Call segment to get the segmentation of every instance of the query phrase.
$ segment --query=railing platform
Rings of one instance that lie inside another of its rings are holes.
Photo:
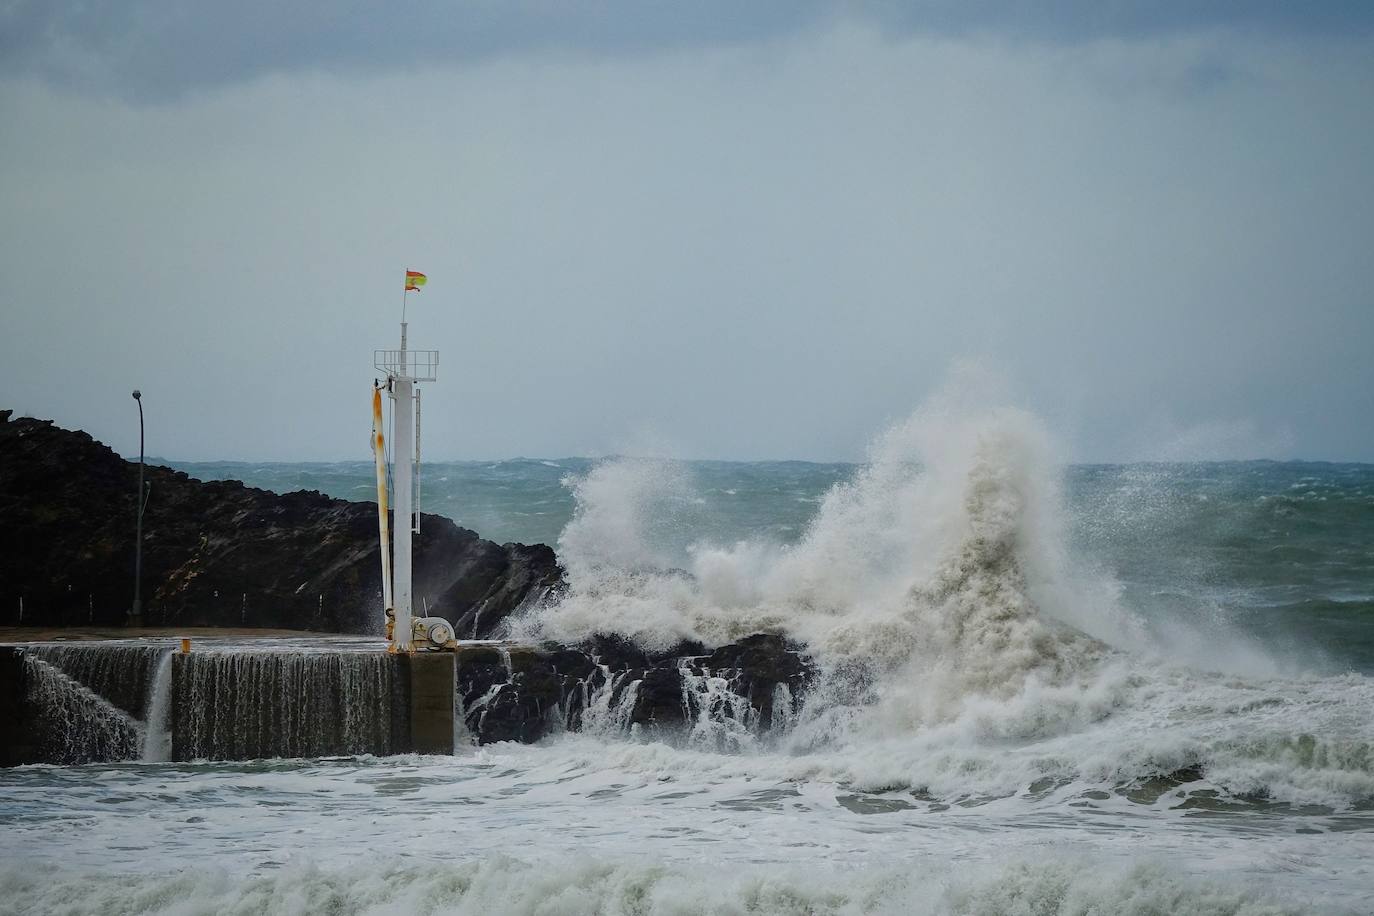
[[[407,378],[414,381],[427,382],[436,381],[439,356],[438,350],[374,350],[374,367],[392,378]]]

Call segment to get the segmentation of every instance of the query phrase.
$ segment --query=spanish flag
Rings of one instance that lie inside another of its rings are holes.
[[[405,280],[405,291],[418,291],[427,281],[426,275],[419,272],[407,270]]]

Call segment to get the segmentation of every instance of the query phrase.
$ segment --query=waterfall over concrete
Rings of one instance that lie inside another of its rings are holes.
[[[174,656],[170,649],[162,654],[150,685],[145,726],[145,738],[142,756],[146,762],[163,762],[171,760],[171,703],[172,675]]]
[[[168,642],[109,641],[16,646],[0,652],[6,668],[5,690],[18,698],[18,710],[6,724],[7,762],[76,763],[125,760],[158,761],[387,754],[409,751],[409,683],[398,671],[403,662],[381,651],[375,641],[325,638],[302,645],[299,641],[214,638],[209,649],[182,653]]]
[[[124,643],[76,643],[64,645],[41,644],[29,650],[35,657],[45,661],[134,718],[146,719],[150,687],[159,664],[168,649],[159,646]]]
[[[31,711],[36,748],[42,760],[74,764],[133,759],[141,752],[144,734],[142,725],[126,712],[38,656],[27,656],[23,659],[27,684],[26,701]]]
[[[172,759],[248,759],[270,757],[310,757],[351,754],[392,754],[397,747],[392,730],[396,683],[394,658],[382,653],[350,653],[202,652],[174,657]]]

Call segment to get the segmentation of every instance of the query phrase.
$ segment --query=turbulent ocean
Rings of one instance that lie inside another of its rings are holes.
[[[780,913],[1165,914],[1374,913],[1374,465],[1254,462],[1065,466],[1039,420],[1018,410],[951,410],[934,403],[876,438],[863,464],[740,463],[628,458],[436,463],[423,467],[420,506],[496,540],[555,544],[572,584],[565,597],[516,621],[513,638],[573,640],[612,630],[654,649],[693,639],[716,646],[759,631],[783,632],[805,646],[821,673],[795,715],[762,731],[704,715],[674,740],[609,726],[524,745],[465,746],[457,756],[25,767],[0,773],[0,913]],[[370,461],[325,464],[179,463],[191,475],[360,500],[374,497]]]

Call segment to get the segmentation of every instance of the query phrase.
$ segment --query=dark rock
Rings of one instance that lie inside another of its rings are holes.
[[[600,664],[608,666],[611,670],[616,671],[632,668],[649,668],[651,661],[645,652],[626,638],[618,634],[596,634],[580,647]]]
[[[672,659],[690,657],[697,657],[706,655],[711,651],[702,643],[695,640],[683,640],[666,652],[655,658],[662,659]]]
[[[457,654],[457,661],[460,667],[467,666],[500,666],[504,669],[503,657],[500,649],[494,646],[486,645],[466,645],[459,648]]]
[[[631,721],[637,724],[664,726],[681,725],[685,720],[681,672],[676,666],[670,667],[664,666],[651,669],[645,672],[639,685]]]
[[[592,675],[598,668],[597,664],[586,654],[577,650],[560,647],[549,653],[548,660],[552,669],[560,674],[580,681]]]
[[[200,481],[166,467],[150,466],[145,469],[150,488],[144,519],[144,616],[146,625],[264,627],[382,633],[381,583],[376,504],[332,499],[312,490],[279,495],[231,481]],[[135,499],[139,468],[85,434],[6,412],[0,426],[0,520],[8,547],[0,555],[0,623],[18,623],[21,596],[25,626],[123,625],[133,594]],[[557,590],[564,576],[551,549],[543,545],[494,544],[440,516],[426,516],[415,546],[414,594],[435,615],[448,618],[464,638],[491,636],[512,612]]]
[[[772,726],[779,686],[785,686],[794,710],[814,674],[814,669],[800,645],[775,634],[756,634],[691,659],[688,668],[693,673],[727,678],[734,693],[747,698],[758,717],[759,728],[766,729]]]
[[[683,673],[725,678],[735,694],[747,698],[760,729],[771,727],[778,684],[786,685],[794,702],[799,701],[815,671],[799,647],[778,636],[763,634],[696,655],[651,657],[622,637],[602,634],[575,648],[550,644],[539,646],[462,646],[457,654],[457,679],[468,729],[478,742],[538,740],[553,726],[579,729],[585,701],[611,682],[610,706],[619,705],[633,685],[635,691],[628,721],[666,735],[685,726],[690,714]]]
[[[701,665],[711,670],[738,669],[751,681],[773,685],[784,683],[799,687],[809,675],[809,666],[801,653],[801,646],[775,634],[755,634],[735,643],[720,647],[698,661]]]

